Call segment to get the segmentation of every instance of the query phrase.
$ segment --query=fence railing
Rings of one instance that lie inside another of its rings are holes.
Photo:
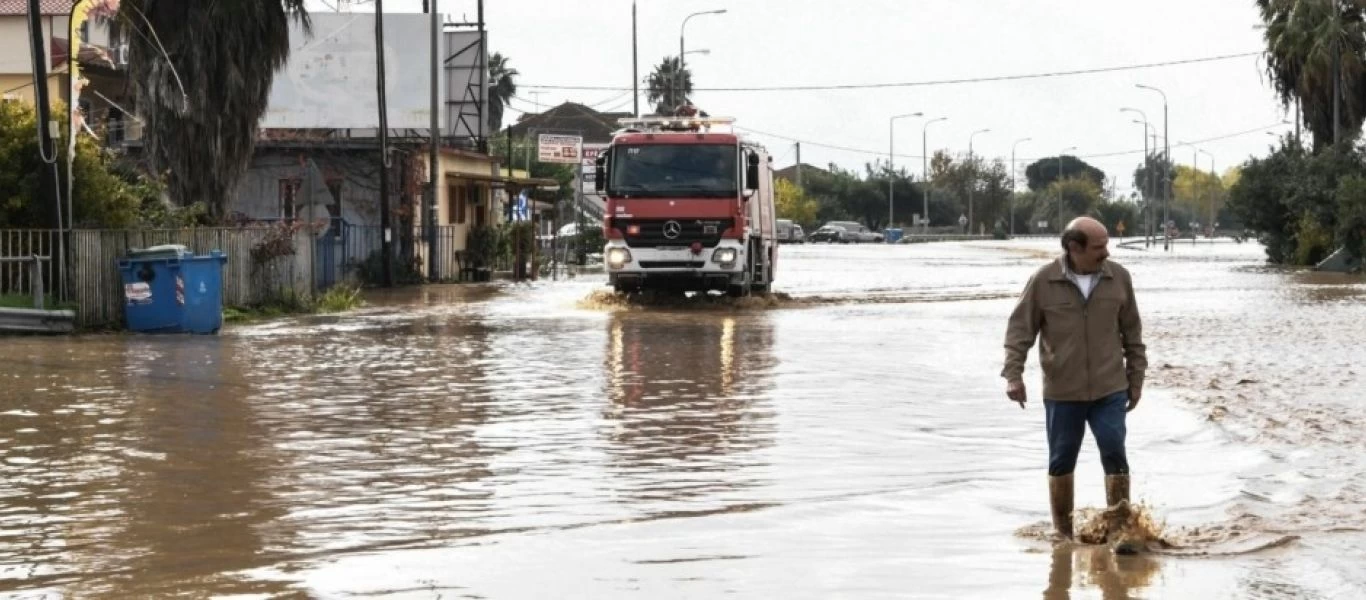
[[[57,258],[58,232],[49,230],[0,230],[0,295],[40,294],[74,304],[78,323],[84,326],[99,326],[119,323],[123,320],[124,287],[116,262],[131,250],[166,244],[178,244],[199,255],[218,249],[228,255],[223,270],[222,292],[225,306],[245,306],[263,304],[286,297],[304,297],[316,291],[315,253],[308,250],[316,237],[308,231],[267,226],[263,227],[125,230],[75,230],[69,232],[69,256],[65,269]],[[35,270],[21,261],[3,259],[7,257],[29,260],[34,254],[53,257],[48,268]]]

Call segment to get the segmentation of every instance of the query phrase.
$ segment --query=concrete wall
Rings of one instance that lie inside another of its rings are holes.
[[[281,218],[280,181],[287,179],[300,181],[300,187],[296,202],[299,218],[308,218],[310,205],[315,219],[339,215],[352,225],[379,226],[378,178],[371,152],[344,154],[337,152],[313,153],[259,153],[238,185],[234,199],[227,208],[229,214],[236,212],[252,218]],[[340,186],[340,204],[329,187],[329,183]],[[301,157],[311,157],[316,168],[309,168]],[[400,199],[390,199],[396,206]]]

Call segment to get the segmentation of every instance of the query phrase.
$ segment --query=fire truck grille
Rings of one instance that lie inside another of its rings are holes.
[[[637,247],[685,247],[699,241],[703,247],[714,247],[719,243],[722,234],[733,226],[734,219],[681,219],[613,220],[613,226],[623,237],[628,246]]]

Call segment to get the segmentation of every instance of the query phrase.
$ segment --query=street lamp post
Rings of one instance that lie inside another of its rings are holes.
[[[989,128],[975,131],[970,135],[969,144],[968,167],[972,171],[970,180],[968,183],[969,201],[968,206],[968,229],[967,233],[971,234],[972,225],[974,224],[974,193],[977,180],[977,173],[972,165],[973,153],[973,138],[978,134],[990,132]]]
[[[1211,241],[1213,240],[1216,215],[1214,207],[1216,196],[1222,188],[1221,182],[1219,180],[1215,166],[1215,156],[1211,153],[1202,149],[1198,149],[1198,152],[1207,155],[1211,160],[1211,174],[1212,180],[1216,187],[1211,190],[1209,201],[1209,218],[1208,225],[1210,232]]]
[[[923,232],[928,235],[928,227],[930,223],[928,205],[929,196],[931,189],[927,166],[928,162],[927,141],[927,130],[930,125],[937,122],[946,121],[948,117],[939,117],[926,122],[922,128],[922,178],[925,189],[922,193],[923,226]]]
[[[1143,134],[1144,148],[1144,168],[1146,181],[1144,187],[1145,242],[1145,248],[1151,244],[1151,232],[1152,210],[1151,203],[1153,194],[1152,183],[1152,166],[1149,162],[1149,155],[1148,136],[1150,127],[1145,113],[1138,109],[1125,107],[1120,109],[1120,112],[1132,112],[1140,115],[1144,126]],[[1141,123],[1135,119],[1134,123]]]
[[[1163,97],[1163,119],[1164,177],[1163,214],[1162,225],[1164,232],[1164,250],[1170,250],[1170,238],[1167,226],[1169,218],[1169,208],[1172,184],[1170,171],[1168,167],[1171,163],[1170,154],[1170,142],[1168,124],[1168,101],[1164,92],[1160,89],[1142,84],[1136,84],[1136,88],[1157,92]]]
[[[680,28],[680,45],[678,71],[675,74],[675,93],[679,96],[674,104],[676,106],[681,105],[684,98],[680,88],[685,80],[683,76],[685,68],[685,31],[688,21],[695,16],[710,15],[717,15],[726,13],[728,9],[716,9],[718,10],[703,11],[692,13],[685,17]]]
[[[889,216],[887,227],[890,228],[894,226],[894,134],[894,124],[897,119],[923,116],[923,112],[916,112],[893,116],[889,120],[889,157],[888,174],[889,182],[888,186]]]
[[[1058,175],[1057,182],[1059,191],[1057,208],[1058,216],[1058,231],[1061,232],[1064,226],[1063,221],[1063,197],[1062,174],[1064,154],[1069,151],[1074,151],[1078,148],[1075,146],[1063,149],[1060,153],[1058,159]]]
[[[1016,201],[1016,149],[1019,144],[1028,141],[1033,141],[1029,137],[1017,140],[1012,144],[1011,161],[1011,194],[1009,235],[1013,238],[1014,234],[1014,224]]]

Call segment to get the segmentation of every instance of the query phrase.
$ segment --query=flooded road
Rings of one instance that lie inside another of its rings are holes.
[[[440,286],[371,295],[372,307],[356,313],[231,328],[219,337],[4,338],[0,367],[0,597],[463,598],[1351,598],[1366,593],[1366,443],[1362,338],[1366,330],[1366,280],[1268,269],[1254,244],[1179,245],[1172,254],[1115,249],[1112,256],[1133,272],[1152,364],[1145,399],[1129,421],[1134,497],[1148,506],[1182,554],[1121,557],[1093,548],[1058,548],[1027,534],[1048,519],[1042,406],[1035,355],[1025,376],[1033,398],[1024,412],[1004,398],[999,372],[1005,319],[1027,276],[1058,247],[1051,239],[957,244],[784,248],[777,287],[791,299],[755,308],[634,309],[583,301],[601,288],[599,277],[517,286]],[[1078,507],[1098,507],[1104,498],[1100,463],[1089,441],[1077,468]]]

